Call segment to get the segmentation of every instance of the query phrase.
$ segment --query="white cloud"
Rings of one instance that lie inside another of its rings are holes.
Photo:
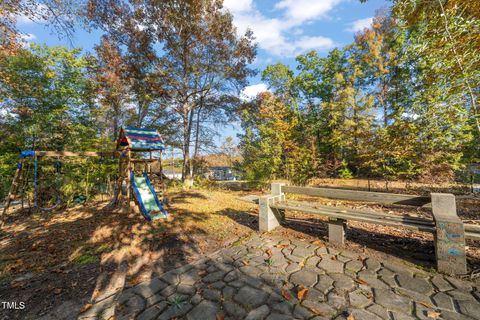
[[[224,0],[224,7],[228,8],[229,11],[233,14],[235,14],[252,10],[253,6],[253,0]]]
[[[355,32],[363,31],[365,29],[370,27],[373,21],[373,17],[370,17],[366,18],[353,21],[350,25],[346,30],[346,31]]]
[[[293,53],[296,55],[302,52],[308,51],[313,49],[325,51],[325,50],[329,50],[335,47],[336,45],[332,39],[326,37],[320,36],[315,36],[311,37],[305,36],[294,42],[294,46],[295,50],[300,51]]]
[[[298,24],[307,21],[320,18],[326,16],[326,14],[334,8],[334,6],[341,2],[341,0],[282,0],[275,5],[276,9],[281,9],[285,10],[284,15],[293,22]]]
[[[37,38],[36,37],[34,34],[30,33],[27,34],[24,34],[20,35],[20,39],[23,41],[27,41],[25,42],[31,41]]]
[[[268,89],[267,85],[263,83],[259,83],[259,84],[252,85],[245,87],[246,88],[242,91],[241,96],[243,99],[248,100],[254,99],[257,95],[259,93],[263,92],[268,91]]]
[[[23,34],[19,35],[19,41],[21,44],[23,48],[29,48],[30,46],[30,42],[31,42],[36,39],[36,36],[33,34],[31,33],[27,33],[29,34]]]
[[[272,54],[280,56],[293,56],[312,49],[323,50],[330,49],[335,46],[333,40],[322,36],[303,37],[299,40],[295,39],[303,33],[302,23],[325,16],[334,6],[342,0],[326,0],[322,1],[310,0],[298,0],[295,3],[290,0],[281,0],[275,7],[283,12],[281,17],[277,18],[269,18],[262,14],[255,6],[252,0],[225,0],[224,7],[234,15],[234,23],[239,33],[244,34],[247,29],[251,29],[254,34],[255,40],[261,48]]]

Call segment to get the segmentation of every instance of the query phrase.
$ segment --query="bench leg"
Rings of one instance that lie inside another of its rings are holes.
[[[465,248],[464,229],[462,222],[456,223],[458,222],[447,221],[449,222],[438,221],[436,225],[436,233],[434,237],[438,272],[453,275],[461,275],[467,273],[466,254]]]
[[[457,216],[455,196],[452,194],[431,193],[432,203],[432,212],[434,216],[436,232],[434,236],[435,246],[435,251],[438,271],[445,274],[456,275],[467,274],[467,269],[465,243],[465,235],[463,221]]]
[[[274,229],[280,225],[281,218],[278,210],[270,208],[269,204],[269,200],[266,196],[259,199],[259,230],[268,232]]]
[[[329,242],[334,244],[343,245],[345,241],[345,237],[346,221],[342,219],[329,219],[328,226],[328,234]]]

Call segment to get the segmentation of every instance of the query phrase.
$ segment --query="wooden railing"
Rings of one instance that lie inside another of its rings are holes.
[[[465,238],[480,240],[480,225],[466,224],[457,216],[455,198],[454,194],[432,193],[430,197],[422,196],[338,189],[289,186],[274,182],[270,195],[259,198],[259,227],[261,231],[270,231],[279,225],[285,214],[286,210],[297,211],[325,216],[328,220],[329,226],[329,241],[338,244],[344,244],[346,221],[355,221],[390,226],[406,228],[434,234],[438,270],[443,273],[454,274],[466,274]],[[388,204],[431,207],[434,219],[414,217],[406,215],[402,216],[354,209],[328,206],[302,201],[287,200],[285,195],[292,194],[355,201],[361,201]]]

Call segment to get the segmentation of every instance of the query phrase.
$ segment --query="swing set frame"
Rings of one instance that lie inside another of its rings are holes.
[[[24,182],[25,176],[23,168],[28,158],[33,158],[34,162],[34,210],[39,210],[38,201],[38,163],[40,158],[45,157],[54,157],[58,158],[67,157],[87,157],[118,158],[118,170],[119,174],[114,191],[114,197],[108,206],[115,207],[119,205],[123,206],[128,204],[131,211],[136,211],[136,204],[134,200],[132,188],[131,174],[135,169],[135,163],[144,163],[144,172],[151,173],[151,163],[155,162],[159,163],[161,189],[162,188],[161,196],[165,201],[165,188],[162,161],[163,141],[158,133],[154,130],[135,128],[121,128],[117,145],[117,150],[110,152],[92,152],[48,151],[40,151],[28,150],[21,153],[10,189],[4,203],[4,206],[0,215],[0,228],[4,226],[6,214],[13,201],[17,195],[18,187]],[[154,138],[150,138],[143,142],[138,139],[138,137],[128,135],[129,130],[135,132],[144,131],[157,136]],[[149,152],[149,159],[138,159],[132,158],[132,152]],[[159,158],[154,159],[152,156],[152,151],[159,152]],[[126,195],[122,191],[122,187],[125,180],[126,184]]]

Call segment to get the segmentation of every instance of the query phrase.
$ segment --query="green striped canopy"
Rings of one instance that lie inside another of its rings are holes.
[[[165,147],[162,139],[160,135],[156,130],[152,129],[127,127],[121,129],[120,133],[119,146],[129,146],[132,150],[143,151],[164,150]]]

